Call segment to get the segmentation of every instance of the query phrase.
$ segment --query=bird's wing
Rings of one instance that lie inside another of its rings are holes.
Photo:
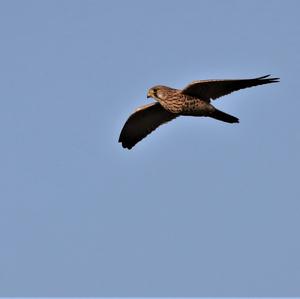
[[[264,76],[252,79],[246,79],[212,80],[194,81],[183,89],[182,92],[184,94],[200,98],[201,99],[209,101],[211,99],[216,99],[220,97],[231,93],[232,92],[245,88],[253,87],[254,86],[272,83],[278,82],[280,78],[267,78],[271,75]]]
[[[178,116],[178,115],[170,112],[166,110],[157,102],[153,102],[153,103],[140,107],[129,117],[121,131],[119,139],[119,142],[121,142],[123,147],[126,148],[131,149],[134,145],[140,141],[162,124],[172,120]]]

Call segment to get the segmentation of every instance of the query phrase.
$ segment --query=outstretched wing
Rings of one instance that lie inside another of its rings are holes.
[[[178,115],[170,112],[164,109],[158,102],[155,102],[150,104],[140,107],[129,117],[124,126],[120,134],[119,140],[124,148],[131,149],[134,145],[140,141],[162,124],[172,120],[178,116]]]
[[[210,80],[194,81],[183,89],[182,92],[184,94],[196,97],[205,100],[209,101],[211,99],[216,99],[220,97],[231,93],[232,92],[245,88],[266,84],[278,82],[280,78],[267,78],[271,75],[264,76],[252,79],[216,80]]]

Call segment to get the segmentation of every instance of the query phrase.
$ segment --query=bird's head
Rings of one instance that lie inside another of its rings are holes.
[[[153,87],[152,87],[148,90],[147,94],[147,98],[149,98],[151,97],[157,100],[161,99],[163,100],[166,96],[166,90],[171,89],[165,86],[158,85]]]
[[[147,95],[147,98],[152,98],[150,97],[155,98],[157,95],[158,88],[157,86],[153,86],[155,87],[150,87],[152,88],[148,89]]]

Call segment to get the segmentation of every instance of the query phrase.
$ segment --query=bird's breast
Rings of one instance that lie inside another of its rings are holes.
[[[181,96],[177,96],[173,95],[175,96],[170,96],[164,99],[161,98],[157,99],[159,102],[167,111],[178,114],[182,112],[182,109],[184,105],[184,101],[186,101]]]

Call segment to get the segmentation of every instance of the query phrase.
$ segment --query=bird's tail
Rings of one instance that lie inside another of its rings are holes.
[[[215,109],[213,113],[209,115],[209,116],[218,120],[223,121],[229,123],[239,123],[239,119],[233,116],[221,111],[217,109]]]

